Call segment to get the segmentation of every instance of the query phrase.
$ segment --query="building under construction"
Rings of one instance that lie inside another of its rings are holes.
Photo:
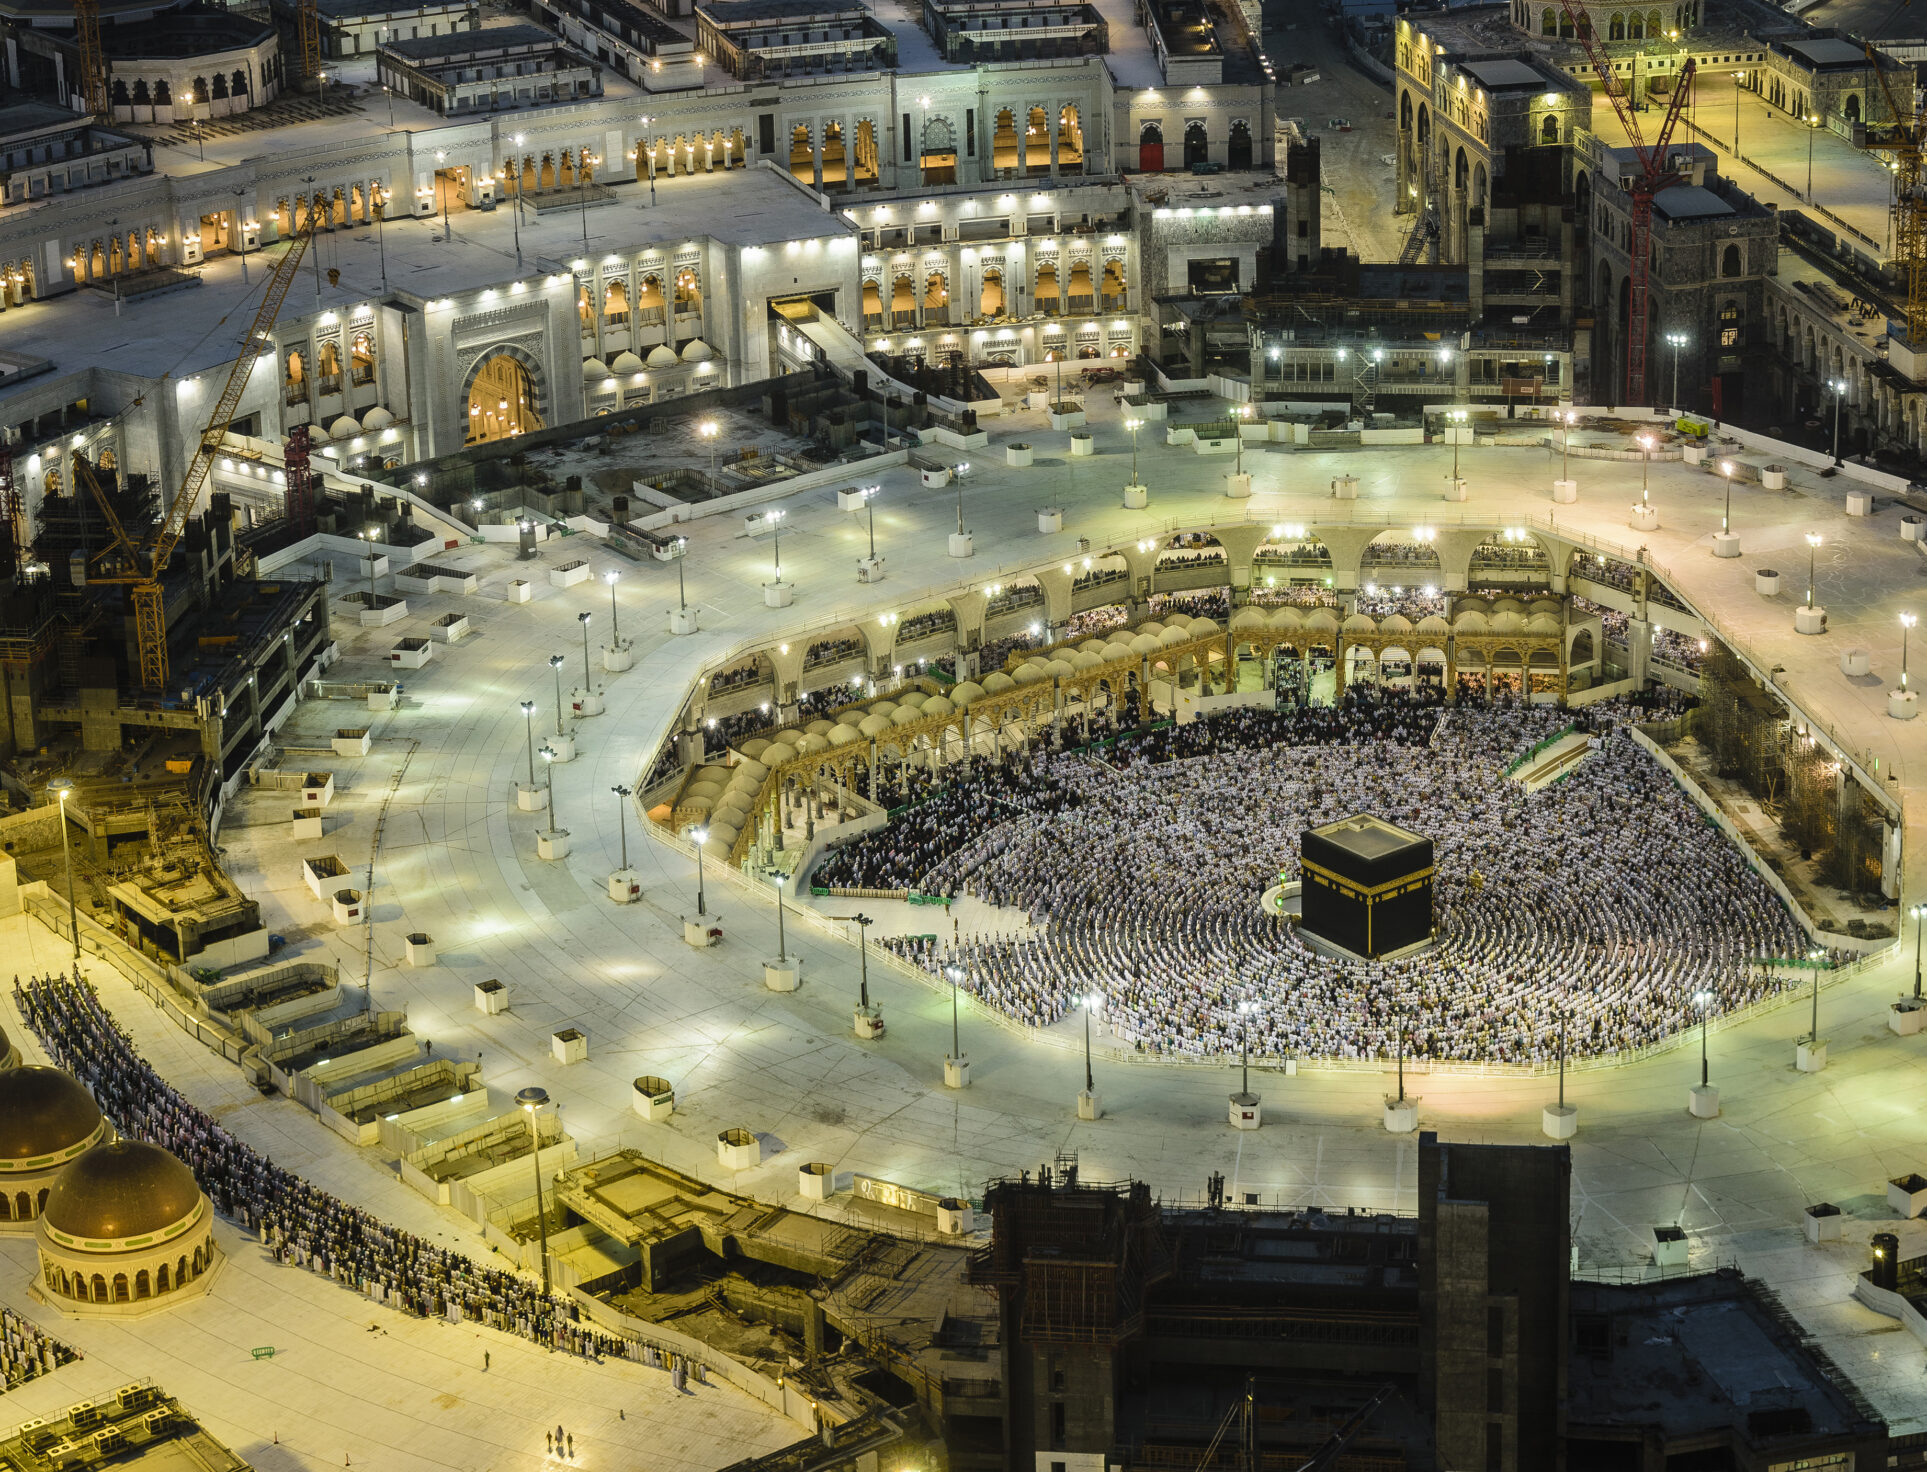
[[[42,496],[30,529],[17,512],[0,519],[0,674],[5,696],[0,738],[6,788],[15,807],[40,807],[53,801],[48,784],[63,777],[74,784],[63,806],[79,867],[77,899],[142,947],[153,949],[151,930],[175,942],[159,948],[183,963],[204,949],[197,931],[257,930],[258,920],[226,903],[213,921],[203,895],[190,938],[155,907],[113,904],[108,886],[163,879],[161,888],[216,871],[205,839],[227,789],[297,701],[300,684],[330,644],[325,584],[255,577],[253,551],[238,538],[230,500],[216,492],[201,515],[191,517],[159,583],[169,683],[154,689],[143,685],[133,586],[100,577],[118,543],[150,538],[163,513],[161,490],[146,477],[76,457],[62,488]],[[58,824],[21,823],[7,843],[33,876],[64,884]]]

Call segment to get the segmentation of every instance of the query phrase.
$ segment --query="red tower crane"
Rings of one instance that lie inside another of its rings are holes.
[[[1680,182],[1677,173],[1667,166],[1666,151],[1688,95],[1697,66],[1691,58],[1684,62],[1658,134],[1650,148],[1644,143],[1630,97],[1582,9],[1576,13],[1569,0],[1561,0],[1562,10],[1615,109],[1635,153],[1639,172],[1631,183],[1630,279],[1624,403],[1631,408],[1647,404],[1646,381],[1647,333],[1653,204],[1658,193]]]

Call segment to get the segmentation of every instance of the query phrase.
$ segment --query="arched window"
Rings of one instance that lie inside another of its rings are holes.
[[[1541,32],[1543,36],[1557,36],[1559,27],[1559,14],[1553,7],[1547,7],[1542,10],[1541,23]]]
[[[1158,172],[1164,169],[1164,145],[1160,123],[1155,120],[1145,122],[1140,129],[1139,156],[1139,170],[1145,172]]]
[[[1608,41],[1618,41],[1626,39],[1626,23],[1623,13],[1615,12],[1610,16]]]
[[[664,320],[665,299],[659,275],[650,274],[643,277],[639,283],[638,306],[640,321],[645,324],[661,324]]]
[[[618,280],[606,284],[604,292],[604,320],[612,326],[622,326],[628,324],[629,308],[626,282]]]
[[[1039,265],[1036,272],[1034,299],[1036,309],[1050,316],[1059,315],[1061,308],[1057,267],[1054,262],[1044,262]]]
[[[230,90],[232,95],[238,97],[244,97],[248,95],[251,89],[247,75],[244,71],[236,70],[230,78]]]
[[[1850,93],[1845,98],[1842,107],[1843,118],[1850,123],[1858,123],[1862,119],[1860,95]]]
[[[693,268],[678,268],[675,280],[676,304],[678,312],[700,312],[702,305],[702,292],[699,277]]]
[[[1184,161],[1187,166],[1209,162],[1209,144],[1206,126],[1202,120],[1187,121],[1184,138]]]
[[[879,281],[867,278],[862,284],[861,292],[863,321],[866,329],[877,329],[884,327],[882,299]]]
[[[166,1295],[171,1289],[169,1265],[164,1262],[157,1269],[157,1293]]]
[[[307,394],[306,377],[306,367],[303,353],[299,350],[290,350],[286,356],[285,375],[286,398],[289,403],[304,402]]]
[[[150,104],[151,100],[148,84],[145,78],[135,80],[132,90],[132,104],[138,106],[145,106]]]
[[[1742,273],[1742,261],[1740,249],[1737,244],[1727,244],[1723,250],[1721,264],[1721,276],[1727,278],[1738,278]]]
[[[1005,294],[1001,268],[990,268],[983,273],[979,316],[985,319],[994,319],[1003,315],[1006,309]]]
[[[1553,114],[1547,114],[1542,121],[1541,128],[1541,143],[1546,144],[1557,144],[1560,140],[1560,131],[1558,117]]]
[[[152,1295],[152,1278],[148,1269],[140,1269],[136,1275],[134,1285],[134,1294],[137,1299],[146,1299]]]
[[[352,381],[360,387],[375,383],[376,373],[375,351],[371,335],[366,332],[357,332],[353,338],[351,357]]]
[[[326,393],[340,392],[341,383],[341,365],[338,345],[330,339],[322,341],[318,354],[318,370],[321,392]]]

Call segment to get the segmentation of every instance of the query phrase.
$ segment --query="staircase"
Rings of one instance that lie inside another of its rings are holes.
[[[1354,410],[1369,415],[1375,408],[1375,391],[1380,375],[1378,364],[1368,354],[1360,353],[1357,368],[1354,374],[1351,398]]]

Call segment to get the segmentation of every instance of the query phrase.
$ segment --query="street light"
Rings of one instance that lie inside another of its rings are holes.
[[[577,617],[582,631],[585,667],[585,680],[584,689],[585,695],[592,691],[593,681],[590,660],[590,641],[589,632],[593,614],[585,610],[578,613]]]
[[[1722,461],[1719,467],[1725,483],[1725,494],[1722,521],[1722,535],[1730,535],[1730,511],[1732,478],[1734,467],[1731,461]]]
[[[1678,383],[1680,360],[1680,352],[1688,341],[1688,335],[1682,331],[1670,331],[1664,334],[1665,340],[1673,349],[1673,381],[1671,403],[1676,411],[1680,406]]]
[[[532,789],[534,785],[534,750],[532,734],[532,719],[537,707],[533,700],[525,700],[520,703],[520,708],[525,718],[525,733],[527,737],[528,759],[528,785]]]
[[[1132,462],[1132,485],[1138,484],[1138,433],[1144,421],[1140,418],[1133,417],[1126,419],[1124,423],[1131,436],[1133,461]]]
[[[1922,999],[1922,967],[1921,944],[1923,930],[1927,930],[1927,904],[1916,903],[1911,909],[1911,913],[1916,922],[1916,963],[1913,996],[1916,1001]]]
[[[545,1303],[552,1295],[547,1234],[543,1198],[542,1170],[539,1157],[540,1143],[537,1127],[536,1112],[549,1104],[549,1097],[543,1088],[532,1085],[519,1090],[515,1102],[528,1113],[531,1132],[532,1154],[535,1170],[536,1202],[542,1261],[543,1292]]]
[[[364,540],[368,545],[368,606],[372,611],[376,606],[376,561],[375,540],[378,530],[372,526],[361,532],[356,534],[358,538]]]
[[[1249,1019],[1258,1009],[1256,1003],[1247,1000],[1238,1002],[1236,1009],[1240,1019],[1241,1061],[1241,1094],[1248,1096],[1250,1091],[1248,1085],[1248,1047]]]
[[[1085,1092],[1089,1094],[1094,1092],[1094,1082],[1092,1073],[1090,1024],[1093,1012],[1101,1010],[1104,1000],[1102,994],[1095,992],[1085,994],[1080,1000],[1084,1011],[1084,1036],[1086,1073]]]
[[[1809,549],[1809,575],[1806,599],[1806,606],[1810,611],[1814,606],[1815,563],[1818,547],[1823,543],[1823,536],[1818,533],[1809,533],[1804,537]]]
[[[784,509],[771,509],[765,513],[765,519],[772,529],[773,539],[773,564],[774,582],[780,584],[782,580],[780,556],[780,526],[785,514]]]
[[[1468,418],[1466,411],[1460,410],[1448,411],[1447,417],[1451,421],[1453,432],[1452,436],[1454,452],[1453,469],[1453,478],[1455,482],[1459,479],[1459,453],[1462,427]]]
[[[687,610],[683,563],[686,557],[688,538],[680,535],[676,540],[676,562],[678,574],[679,600],[679,607],[685,614]]]
[[[702,855],[708,832],[706,828],[697,827],[690,830],[690,837],[695,847],[696,873],[698,886],[697,905],[699,917],[706,914],[706,903]]]
[[[869,559],[874,562],[876,558],[874,528],[874,500],[881,489],[880,484],[874,484],[862,488],[868,523]]]
[[[1568,411],[1564,417],[1565,432],[1562,437],[1562,480],[1570,482],[1569,462],[1570,436],[1577,417],[1576,412]]]
[[[553,766],[559,754],[546,742],[539,753],[545,764],[546,805],[552,829],[556,824],[556,814],[553,795]]]
[[[1693,1000],[1700,1010],[1702,1023],[1701,1032],[1701,1057],[1702,1069],[1701,1088],[1708,1086],[1707,1028],[1713,996],[1712,992],[1704,990],[1694,993]]]
[[[945,968],[946,978],[951,982],[953,1003],[953,1043],[950,1057],[961,1061],[962,1057],[960,1047],[959,993],[964,971],[962,966],[953,962]]]
[[[611,791],[619,797],[619,825],[621,862],[620,866],[623,871],[628,871],[626,840],[626,824],[627,802],[633,790],[626,786],[617,783],[611,787]]]
[[[1234,425],[1234,433],[1236,437],[1236,457],[1235,474],[1242,475],[1242,422],[1250,416],[1252,410],[1250,405],[1242,404],[1237,407]],[[1134,438],[1134,468],[1133,479],[1135,483],[1135,435]]]
[[[1731,73],[1734,84],[1735,131],[1733,143],[1733,154],[1736,161],[1740,156],[1740,97],[1745,74],[1742,70]]]
[[[698,425],[698,434],[710,444],[710,461],[709,480],[711,495],[715,493],[716,461],[716,446],[715,441],[719,428],[715,420],[705,420]]]
[[[787,964],[783,894],[783,886],[787,876],[779,873],[771,877],[775,892],[775,901],[779,946],[778,966],[783,966]]]
[[[604,573],[604,580],[610,591],[612,618],[612,644],[620,645],[619,622],[615,588],[620,578],[620,571],[612,569]]]
[[[1918,621],[1916,615],[1911,612],[1903,612],[1898,616],[1902,629],[1902,653],[1900,683],[1900,688],[1903,694],[1908,690],[1908,634]]]
[[[1813,189],[1812,178],[1813,156],[1813,140],[1822,119],[1817,115],[1809,115],[1804,120],[1808,126],[1809,138],[1807,154],[1807,185],[1806,194],[1808,203],[1812,202]]]
[[[1828,387],[1835,397],[1833,433],[1833,459],[1836,467],[1842,464],[1839,447],[1841,409],[1849,384],[1843,379],[1829,380]]]
[[[554,674],[556,693],[557,723],[557,736],[567,735],[565,719],[561,672],[566,658],[560,654],[553,654],[548,658],[548,663]]]
[[[650,199],[652,206],[656,203],[654,152],[653,144],[649,142],[646,131],[651,121],[650,115],[641,115],[639,121],[644,131],[639,137],[638,149],[646,155],[647,163],[647,174],[650,192]]]
[[[59,819],[60,823],[74,961],[77,965],[80,959],[80,944],[78,935],[77,916],[69,834],[65,813],[65,803],[75,787],[71,779],[61,777],[49,782],[49,791],[56,795],[59,806]]]

